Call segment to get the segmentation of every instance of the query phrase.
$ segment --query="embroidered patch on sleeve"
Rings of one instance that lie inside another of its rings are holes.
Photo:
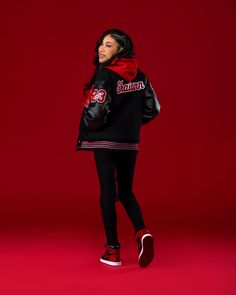
[[[89,94],[87,99],[85,103],[85,106],[88,107],[89,103],[92,102],[104,103],[105,102],[107,93],[105,89],[93,89]]]

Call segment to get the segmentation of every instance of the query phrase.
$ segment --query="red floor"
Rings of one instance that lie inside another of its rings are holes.
[[[151,294],[177,294],[200,295],[207,294],[236,295],[236,240],[226,236],[191,234],[187,233],[177,234],[166,233],[155,237],[155,249],[156,255],[154,261],[146,268],[140,268],[137,264],[137,249],[135,239],[124,237],[122,242],[121,257],[124,264],[118,268],[101,264],[98,259],[103,250],[103,243],[98,238],[92,239],[90,235],[85,236],[82,232],[63,229],[61,232],[57,230],[31,230],[10,231],[1,234],[0,251],[0,266],[1,270],[0,277],[0,293],[6,295],[11,294],[38,294],[42,295],[51,294],[63,295],[84,294],[106,294],[124,294],[128,291],[134,294]]]

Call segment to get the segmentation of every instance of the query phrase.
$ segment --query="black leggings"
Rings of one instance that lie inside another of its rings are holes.
[[[142,215],[139,205],[132,191],[132,185],[136,159],[138,151],[134,150],[106,150],[108,151],[100,150],[94,150],[94,156],[97,170],[100,184],[100,203],[102,215],[108,245],[119,245],[119,241],[117,231],[117,227],[116,210],[115,205],[116,201],[120,201],[124,207],[135,228],[135,233],[140,229],[145,227],[144,221]],[[118,196],[116,192],[116,181],[117,179],[118,191]]]

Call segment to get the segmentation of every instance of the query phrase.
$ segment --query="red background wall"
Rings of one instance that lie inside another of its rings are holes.
[[[236,164],[235,70],[236,66],[235,1],[152,1],[138,2],[133,0],[113,3],[106,1],[93,3],[89,1],[8,1],[1,5],[2,40],[1,51],[1,104],[0,113],[1,143],[0,147],[1,187],[0,225],[2,230],[22,226],[48,226],[53,225],[66,226],[101,227],[99,203],[99,185],[92,152],[75,152],[81,110],[82,88],[93,72],[93,60],[95,43],[104,30],[115,27],[126,30],[133,39],[140,67],[149,77],[159,97],[162,108],[160,116],[148,125],[143,127],[141,133],[141,147],[137,160],[134,183],[134,190],[148,225],[173,229],[177,228],[230,230],[235,228]],[[123,210],[119,207],[119,223],[126,228],[131,226]]]

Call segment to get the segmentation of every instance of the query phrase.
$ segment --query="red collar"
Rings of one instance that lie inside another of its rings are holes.
[[[123,78],[128,81],[130,81],[134,79],[136,77],[138,69],[138,63],[136,58],[125,58],[123,57],[119,59],[117,58],[115,58],[109,65],[105,66],[103,66],[112,70],[118,74]]]

